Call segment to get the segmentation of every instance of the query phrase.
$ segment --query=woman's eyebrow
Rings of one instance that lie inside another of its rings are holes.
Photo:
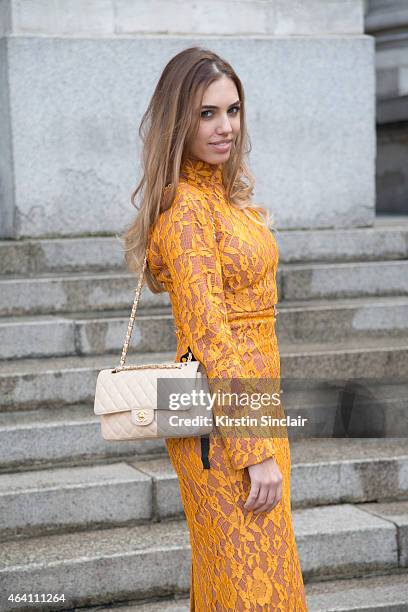
[[[203,104],[202,109],[218,109],[219,107],[212,105],[204,105]],[[237,100],[237,101],[228,106],[229,109],[232,106],[240,104],[240,100]]]

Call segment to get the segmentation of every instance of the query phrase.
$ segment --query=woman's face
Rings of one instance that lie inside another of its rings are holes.
[[[235,84],[229,77],[224,76],[210,84],[205,91],[202,102],[202,106],[196,110],[200,115],[199,129],[196,137],[189,147],[189,155],[194,158],[202,160],[211,164],[221,164],[228,160],[232,147],[232,143],[238,136],[240,129],[240,104],[239,95]]]

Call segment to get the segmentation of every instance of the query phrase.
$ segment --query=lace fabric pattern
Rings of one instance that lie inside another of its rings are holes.
[[[183,164],[175,198],[170,208],[162,213],[151,231],[148,256],[149,269],[169,293],[175,323],[177,342],[176,362],[190,346],[194,356],[204,365],[209,379],[266,378],[280,381],[280,355],[275,330],[274,306],[277,302],[276,272],[278,263],[278,247],[271,231],[253,220],[257,217],[256,211],[245,212],[235,208],[227,201],[222,181],[222,166],[189,158]],[[209,457],[211,469],[202,469],[199,438],[166,438],[166,445],[172,465],[178,476],[181,497],[189,529],[192,555],[190,601],[190,612],[303,612],[307,610],[303,581],[292,522],[290,495],[290,451],[287,436],[274,437],[233,435],[221,427],[210,435]],[[243,508],[252,486],[247,467],[274,456],[283,477],[282,500],[272,511],[256,514]]]

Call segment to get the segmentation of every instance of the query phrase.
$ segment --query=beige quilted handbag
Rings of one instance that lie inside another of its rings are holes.
[[[191,351],[186,362],[176,362],[155,364],[125,365],[126,358],[147,261],[147,250],[137,288],[121,356],[119,368],[100,370],[97,379],[94,406],[94,413],[100,417],[102,438],[110,441],[198,436],[209,434],[213,428],[212,412],[209,406],[209,386],[204,366],[198,361],[193,361]],[[183,403],[179,407],[169,402],[170,390],[172,399],[174,394],[187,394]]]

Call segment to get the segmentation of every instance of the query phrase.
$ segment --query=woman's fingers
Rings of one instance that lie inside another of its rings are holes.
[[[252,511],[257,514],[264,511],[269,511],[275,507],[281,500],[282,496],[282,476],[278,465],[273,458],[269,458],[263,462],[248,467],[251,480],[251,489],[248,497],[244,505],[244,509]]]
[[[282,480],[278,485],[276,495],[272,506],[271,507],[272,510],[281,500],[282,498]]]
[[[272,486],[267,489],[267,494],[264,502],[262,505],[258,505],[254,511],[254,515],[264,511],[268,511],[272,509],[276,505],[275,502],[277,495],[277,486]],[[261,496],[257,497],[260,501]]]
[[[260,490],[260,484],[256,481],[252,481],[251,483],[251,487],[249,495],[244,505],[244,508],[248,510],[253,510],[256,505],[257,498]]]

